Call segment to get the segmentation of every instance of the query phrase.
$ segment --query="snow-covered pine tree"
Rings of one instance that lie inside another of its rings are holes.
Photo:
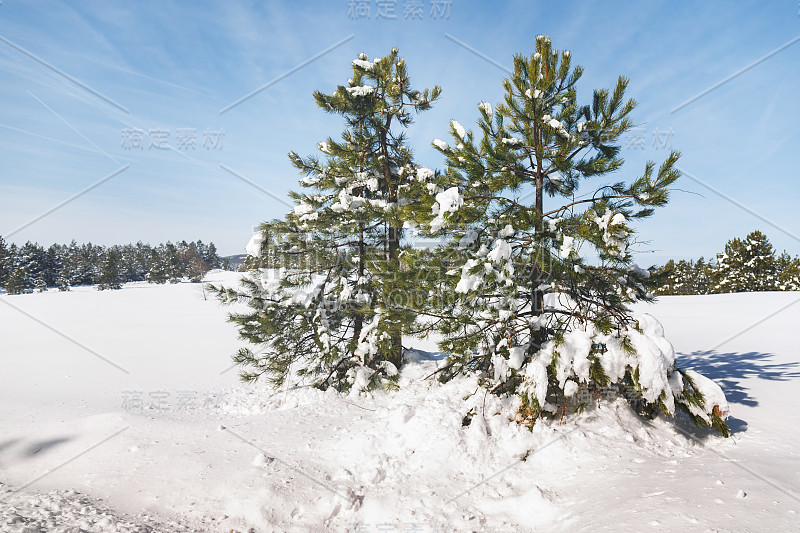
[[[772,291],[777,290],[778,282],[778,276],[776,259],[774,249],[765,234],[757,230],[746,236],[747,245],[746,247],[748,260],[745,264],[751,291]]]
[[[691,260],[682,260],[684,259],[678,261],[673,272],[674,280],[674,290],[673,294],[680,295],[684,295],[695,294],[694,280],[695,268],[695,263]]]
[[[75,240],[72,240],[69,245],[66,245],[64,251],[64,256],[62,259],[62,269],[60,275],[65,279],[63,280],[69,287],[81,284],[80,283],[79,276],[79,265],[81,260],[80,253],[80,249]],[[63,286],[63,284],[59,282],[59,287]]]
[[[147,253],[145,280],[151,283],[164,284],[169,280],[169,267],[167,263],[164,245],[159,245],[158,247],[150,248]]]
[[[42,269],[44,262],[44,251],[38,244],[27,242],[19,248],[14,243],[9,247],[10,266],[5,288],[9,294],[20,294],[33,292],[37,281],[42,273]]]
[[[0,235],[0,287],[4,286],[11,269],[13,263],[13,259],[4,239]]]
[[[56,285],[60,291],[69,291],[70,289],[69,274],[63,267],[61,271],[60,271],[56,281]]]
[[[140,267],[140,263],[137,259],[137,249],[135,245],[127,244],[119,247],[120,259],[120,278],[125,282],[140,281],[144,281],[144,270]]]
[[[181,252],[181,257],[185,270],[185,274],[192,283],[200,282],[205,274],[210,270],[209,264],[205,260],[196,243],[192,242],[187,245],[186,249]]]
[[[675,352],[663,336],[661,325],[648,315],[636,319],[631,315],[630,304],[653,299],[643,286],[648,273],[632,263],[629,249],[635,238],[630,222],[650,215],[656,207],[667,204],[670,185],[680,176],[675,164],[680,154],[673,151],[658,168],[651,162],[633,183],[614,182],[591,186],[586,180],[608,177],[623,166],[618,139],[630,128],[635,101],[624,99],[628,80],[621,76],[613,90],[595,90],[588,106],[578,104],[577,85],[583,69],[572,66],[570,52],[554,50],[548,37],[537,36],[535,54],[513,57],[514,74],[504,81],[505,99],[494,111],[489,103],[479,103],[478,132],[469,131],[456,121],[451,122],[452,145],[436,139],[433,144],[447,159],[447,170],[436,192],[430,231],[433,236],[448,235],[451,243],[444,252],[453,267],[451,287],[459,298],[455,304],[434,311],[443,339],[440,349],[451,354],[447,365],[440,368],[440,380],[462,372],[480,371],[485,387],[493,393],[513,393],[522,396],[520,415],[531,423],[546,412],[560,411],[581,388],[615,386],[636,392],[646,407],[673,416],[676,406],[689,413],[695,422],[729,433],[720,411],[728,406],[718,385],[696,373],[675,368]]]
[[[792,258],[785,250],[776,260],[776,264],[778,275],[778,290],[785,291],[796,291],[800,290],[800,258],[796,257]]]
[[[77,258],[72,256],[72,251],[76,249],[74,241],[71,245],[60,245],[57,260],[59,267],[56,277],[55,284],[60,291],[69,291],[75,276],[75,265]]]
[[[652,292],[656,295],[673,295],[675,290],[674,285],[675,281],[674,277],[675,265],[675,261],[671,259],[661,266],[654,266],[649,269],[650,275],[648,279],[652,285]]]
[[[43,247],[38,244],[28,241],[20,248],[17,257],[17,262],[19,266],[23,267],[28,279],[26,283],[30,289],[36,285],[37,280],[44,274],[46,263],[46,252]]]
[[[197,244],[198,249],[203,256],[210,269],[217,269],[222,267],[222,260],[219,256],[215,245],[213,242],[206,246],[198,239]]]
[[[297,266],[299,256],[291,256],[277,254],[283,236],[278,232],[283,222],[279,219],[273,219],[259,225],[258,233],[253,235],[246,247],[247,254],[241,267],[243,271],[251,271],[261,269],[293,268]]]
[[[693,280],[693,292],[690,293],[700,295],[709,294],[712,282],[711,277],[714,266],[712,261],[706,262],[705,258],[702,256],[694,263]]]
[[[670,260],[661,267],[652,267],[648,285],[652,286],[654,295],[677,295],[684,294],[689,295],[710,294],[713,290],[716,265],[714,261],[706,261],[702,256],[696,261],[680,260],[677,264],[674,260]]]
[[[37,292],[45,292],[49,289],[43,273],[40,273],[34,282],[34,290]]]
[[[715,292],[724,293],[762,291],[778,290],[778,275],[776,261],[773,248],[764,234],[757,230],[747,235],[744,239],[735,238],[726,243],[724,254],[718,255],[718,265],[714,274],[715,280]]]
[[[60,260],[63,255],[61,251],[61,246],[53,243],[46,251],[44,257],[43,271],[42,272],[45,283],[47,287],[52,287],[56,286],[56,281],[58,277],[58,274],[61,269],[61,264]]]
[[[107,249],[101,260],[100,264],[99,273],[97,279],[97,290],[117,290],[122,288],[122,278],[120,270],[121,253],[118,247],[114,246]]]
[[[163,249],[164,257],[164,263],[169,282],[172,283],[179,283],[185,275],[178,248],[174,243],[167,242]]]
[[[96,246],[91,243],[81,245],[74,250],[76,259],[75,263],[74,278],[71,282],[71,285],[90,285],[95,283],[99,274],[99,266],[104,253],[104,248],[101,246]]]
[[[15,262],[6,280],[5,289],[8,293],[14,295],[33,292],[33,282],[26,267],[23,265]]]
[[[134,255],[135,267],[139,280],[144,281],[148,281],[151,260],[153,253],[153,247],[149,244],[145,244],[139,241],[134,246]]]
[[[331,94],[313,93],[318,106],[327,112],[344,116],[346,128],[339,139],[329,138],[318,145],[321,156],[302,157],[292,151],[288,157],[304,178],[299,181],[306,191],[290,193],[296,205],[284,220],[264,224],[247,247],[249,255],[259,255],[268,247],[269,263],[280,263],[284,269],[256,271],[243,281],[241,289],[220,291],[223,301],[244,300],[250,304],[250,312],[231,315],[243,338],[260,347],[254,351],[244,347],[234,359],[243,367],[242,378],[251,381],[263,376],[278,386],[294,374],[318,387],[360,391],[391,383],[402,361],[402,335],[415,316],[394,298],[403,294],[403,286],[412,281],[401,260],[402,213],[433,173],[417,166],[405,141],[404,130],[412,121],[413,114],[429,109],[441,91],[436,87],[419,91],[411,88],[405,61],[394,48],[388,56],[369,60],[364,53],[352,62],[352,77]]]

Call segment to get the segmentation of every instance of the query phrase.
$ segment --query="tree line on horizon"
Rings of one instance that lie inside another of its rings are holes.
[[[800,290],[800,257],[793,257],[785,251],[778,256],[764,233],[756,229],[745,237],[731,239],[726,243],[724,251],[708,261],[701,257],[696,260],[669,260],[665,265],[651,269],[653,275],[654,295],[694,295],[766,291],[793,291]]]
[[[46,249],[37,243],[27,242],[23,245],[7,244],[0,236],[0,285],[8,294],[20,294],[45,291],[54,287],[66,292],[70,287],[82,285],[96,285],[98,290],[120,289],[124,282],[145,281],[153,283],[176,283],[185,279],[198,283],[209,270],[217,268],[226,268],[226,260],[220,258],[213,242],[207,245],[201,241],[159,244],[155,246],[142,243],[109,246],[95,245],[90,243],[78,244],[73,240],[70,244],[54,244]]]

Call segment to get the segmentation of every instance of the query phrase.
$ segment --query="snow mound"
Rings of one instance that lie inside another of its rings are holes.
[[[447,524],[458,531],[494,527],[517,531],[517,523],[538,526],[568,525],[563,509],[569,502],[551,475],[563,476],[563,472],[599,460],[614,463],[622,456],[645,463],[656,458],[681,458],[693,454],[695,443],[675,433],[670,421],[659,419],[647,422],[638,417],[624,400],[617,399],[588,407],[584,413],[563,419],[541,420],[531,429],[516,422],[519,399],[485,394],[475,376],[461,376],[444,384],[424,379],[445,362],[440,355],[419,351],[407,351],[398,390],[346,395],[309,388],[293,388],[275,392],[259,386],[227,391],[221,404],[222,412],[243,416],[284,412],[287,420],[301,418],[321,421],[320,431],[338,431],[336,439],[326,438],[323,448],[313,436],[307,446],[316,464],[331,465],[325,483],[337,492],[328,503],[334,509],[325,525],[333,529],[352,527],[352,523],[383,523],[403,527],[405,517],[413,516],[426,527],[433,527],[445,514]],[[251,462],[260,469],[272,468],[269,458],[259,453]]]

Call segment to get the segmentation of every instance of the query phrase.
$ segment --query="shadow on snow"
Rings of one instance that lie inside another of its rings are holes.
[[[774,354],[756,352],[740,353],[724,353],[711,350],[696,351],[691,354],[679,354],[676,363],[680,368],[691,369],[696,371],[717,382],[722,388],[729,402],[753,407],[759,405],[757,400],[745,385],[746,381],[752,379],[758,379],[770,381],[787,381],[800,378],[800,362],[773,363]]]

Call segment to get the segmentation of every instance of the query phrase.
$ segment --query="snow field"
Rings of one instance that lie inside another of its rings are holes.
[[[514,400],[485,395],[474,377],[462,377],[444,385],[423,379],[444,362],[430,341],[411,340],[398,391],[348,396],[306,388],[272,391],[265,385],[239,385],[228,361],[241,343],[215,300],[204,300],[199,284],[156,286],[132,283],[119,292],[77,288],[70,292],[0,297],[0,531],[382,531],[509,531],[638,530],[691,531],[794,530],[800,509],[800,434],[796,404],[800,397],[800,366],[790,333],[800,317],[797,292],[662,298],[659,304],[636,309],[659,318],[680,364],[720,381],[729,399],[733,439],[694,430],[685,418],[642,420],[623,401],[603,402],[573,417],[539,422],[530,430],[513,422],[518,405]],[[126,369],[126,374],[89,352],[86,348]],[[180,403],[180,393],[189,393],[190,403]]]

